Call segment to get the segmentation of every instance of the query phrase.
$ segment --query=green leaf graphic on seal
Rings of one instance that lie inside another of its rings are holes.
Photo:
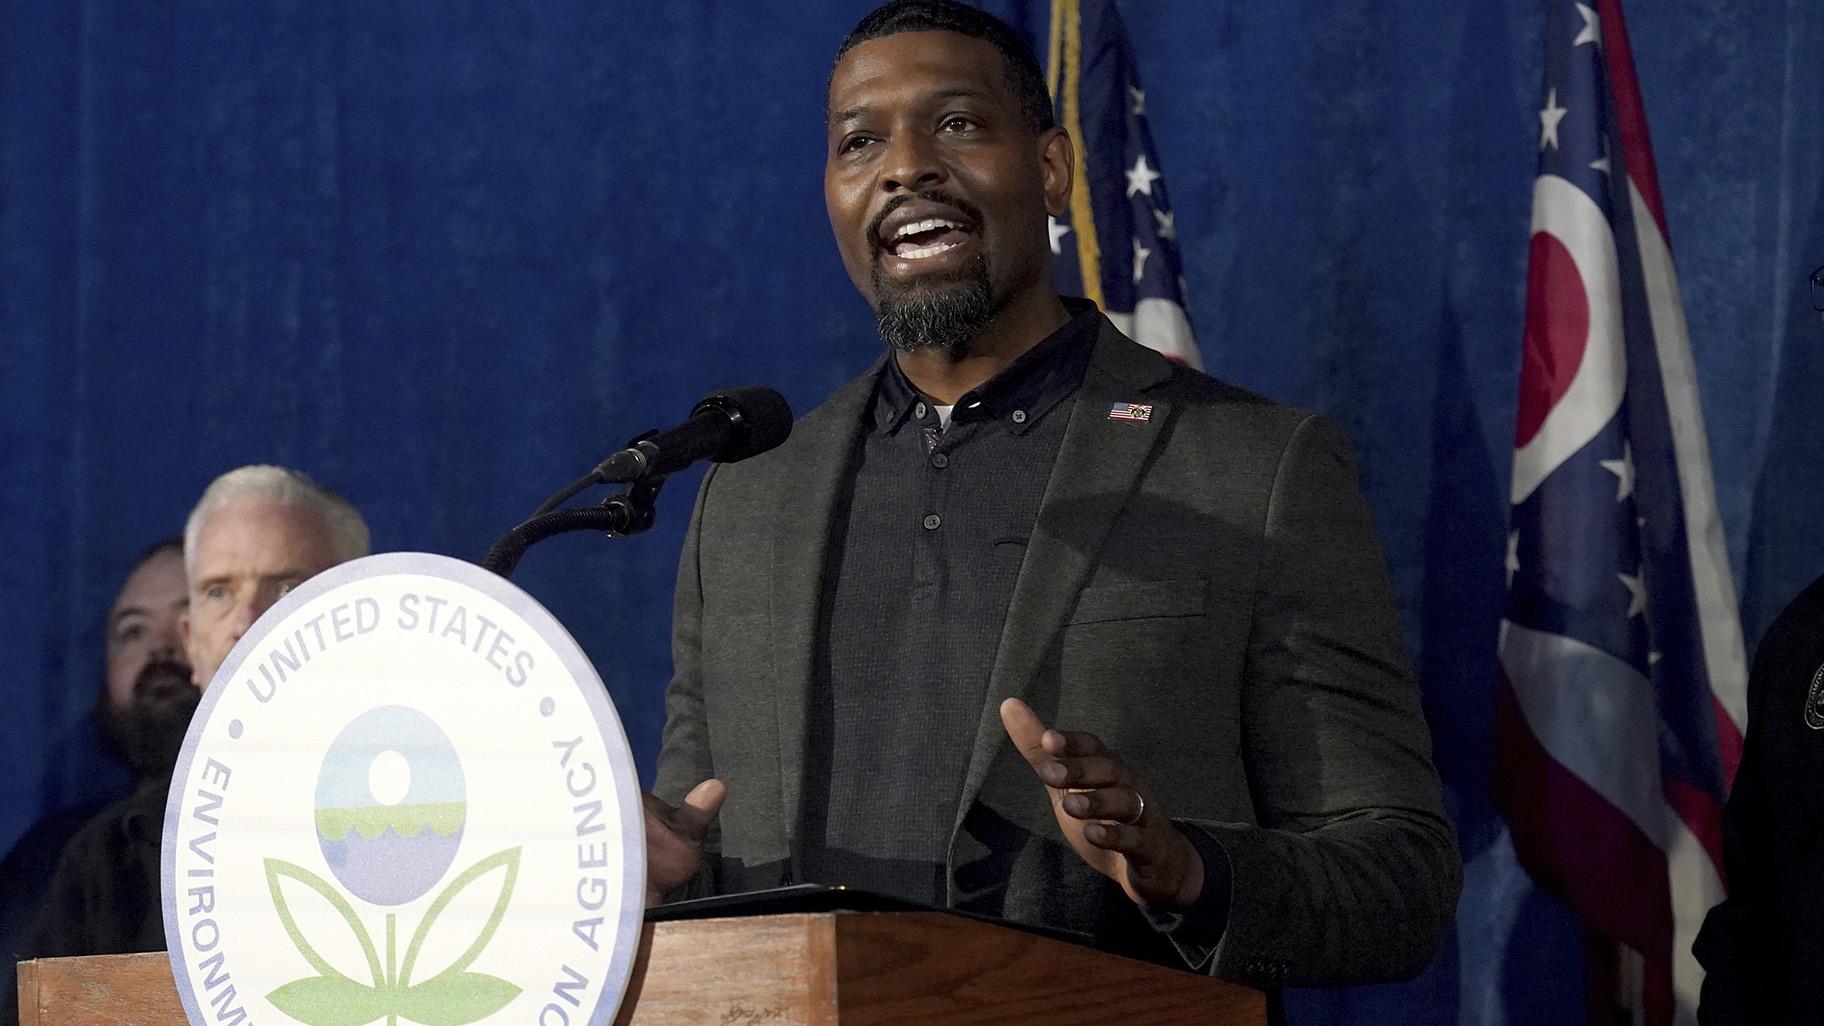
[[[275,859],[264,860],[268,886],[278,915],[293,944],[318,975],[286,983],[266,995],[275,1008],[308,1026],[360,1026],[384,1018],[390,1023],[403,1019],[428,1026],[465,1026],[499,1011],[521,993],[521,987],[495,976],[467,971],[493,938],[503,920],[517,880],[521,848],[510,848],[487,857],[460,874],[434,899],[414,933],[395,978],[393,916],[387,915],[385,963],[351,904],[331,884],[300,866]],[[479,934],[450,966],[416,985],[409,982],[421,950],[438,918],[466,888],[499,870],[499,893]],[[375,983],[363,984],[334,968],[305,936],[279,883],[288,877],[326,899],[355,934]]]
[[[299,952],[322,977],[344,980],[356,986],[362,986],[330,965],[304,936],[280,887],[281,878],[293,879],[323,897],[337,912],[355,934],[367,963],[375,986],[384,986],[385,978],[375,945],[350,904],[333,886],[303,867],[280,860],[268,858],[263,860],[270,893],[284,929]]]
[[[444,979],[464,972],[479,956],[501,924],[517,879],[521,849],[516,847],[498,852],[483,859],[454,879],[433,901],[410,941],[398,976],[400,987],[408,987],[422,946],[437,919],[455,898],[467,887],[495,869],[504,869],[499,893],[489,918],[479,935],[455,962],[442,972],[417,986],[426,987]],[[432,1022],[414,1017],[416,1022]]]
[[[400,1017],[425,1026],[465,1026],[498,1011],[519,995],[522,989],[503,979],[480,973],[445,973],[398,993],[395,1011]]]
[[[345,977],[311,977],[284,984],[267,995],[268,1000],[285,1015],[313,1026],[361,1026],[388,1015],[391,1002],[384,991],[358,983]]]

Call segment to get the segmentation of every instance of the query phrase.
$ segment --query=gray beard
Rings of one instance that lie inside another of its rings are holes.
[[[961,353],[997,312],[984,260],[978,259],[952,273],[908,287],[893,286],[884,281],[876,265],[873,282],[878,300],[875,310],[881,339],[896,351],[910,353],[932,348],[944,353]]]

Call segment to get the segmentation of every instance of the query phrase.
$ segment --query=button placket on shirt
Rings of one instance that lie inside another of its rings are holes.
[[[922,520],[922,525],[926,532],[937,531],[942,525],[942,512],[946,503],[948,488],[947,475],[940,475],[935,472],[949,466],[950,457],[944,450],[944,438],[940,435],[928,449],[925,478],[926,482],[927,511]],[[931,418],[936,419],[936,412],[932,409]]]
[[[932,596],[942,570],[941,530],[948,491],[948,476],[937,472],[950,464],[945,443],[950,439],[941,427],[938,411],[926,401],[918,401],[913,408],[923,442],[922,449],[924,456],[923,509],[917,513],[919,523],[914,532],[913,555],[913,579],[919,586],[916,601],[924,601]]]

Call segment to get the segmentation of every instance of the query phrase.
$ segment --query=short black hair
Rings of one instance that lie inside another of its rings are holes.
[[[1004,21],[976,7],[951,0],[891,0],[863,17],[844,39],[836,54],[835,64],[860,43],[904,32],[939,31],[953,32],[989,42],[1002,55],[1007,82],[1020,105],[1028,127],[1035,135],[1057,125],[1045,74],[1029,44],[1022,35]]]
[[[129,575],[165,553],[170,552],[181,557],[183,553],[183,537],[179,535],[174,535],[156,541],[141,552],[132,564]]]

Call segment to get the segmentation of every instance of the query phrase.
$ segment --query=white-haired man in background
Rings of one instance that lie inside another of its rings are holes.
[[[256,464],[226,473],[209,485],[186,521],[183,550],[190,603],[178,626],[198,690],[206,688],[236,643],[258,617],[297,584],[332,566],[368,554],[371,536],[355,507],[295,470]],[[160,950],[165,946],[159,884],[161,829],[171,766],[147,776],[130,796],[103,809],[80,830],[65,849],[25,944],[25,958]]]
[[[179,627],[198,688],[206,688],[228,654],[256,619],[291,589],[322,570],[369,553],[370,531],[355,507],[298,472],[277,466],[255,465],[236,469],[216,479],[206,490],[186,522],[184,540],[190,606]]]

